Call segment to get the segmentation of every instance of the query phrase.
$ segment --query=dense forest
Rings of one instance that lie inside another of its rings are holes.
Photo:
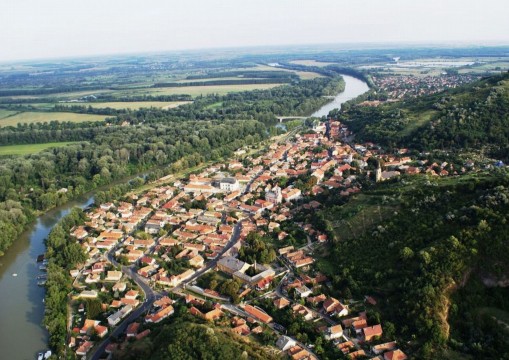
[[[492,172],[460,177],[431,180],[424,178],[404,178],[399,181],[377,185],[365,191],[363,196],[344,205],[326,208],[322,214],[332,226],[336,227],[337,240],[332,246],[329,261],[342,267],[331,266],[329,270],[338,296],[359,298],[367,294],[375,296],[384,322],[395,324],[400,341],[412,339],[406,346],[417,358],[430,359],[447,357],[445,351],[457,351],[485,359],[507,358],[507,336],[503,339],[496,333],[507,330],[488,319],[480,331],[475,321],[482,306],[490,306],[501,311],[508,311],[507,300],[500,300],[504,291],[490,297],[483,297],[484,287],[467,286],[451,299],[451,295],[468,281],[477,282],[489,279],[504,279],[509,270],[509,244],[507,240],[509,213],[509,174],[504,169]],[[354,237],[341,238],[340,234],[346,231],[353,217],[361,215],[369,202],[365,199],[374,198],[379,208],[372,213],[373,217],[388,211],[393,215],[380,220],[372,227]],[[460,321],[468,314],[469,322]]]
[[[478,149],[485,148],[497,156],[507,159],[507,146],[509,139],[509,73],[492,77],[455,89],[448,90],[437,94],[374,107],[350,106],[337,115],[356,133],[359,140],[371,141],[390,147],[410,147],[422,150],[445,149]]]

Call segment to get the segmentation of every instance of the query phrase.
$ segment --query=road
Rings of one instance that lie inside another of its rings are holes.
[[[112,337],[118,337],[124,333],[128,325],[134,321],[144,313],[149,311],[155,301],[164,295],[153,290],[144,278],[137,274],[133,266],[122,266],[121,269],[124,274],[135,281],[137,285],[141,288],[145,295],[145,302],[133,312],[118,325],[115,329],[87,358],[91,360],[99,360],[109,344]],[[170,292],[179,293],[182,288],[216,266],[219,260],[239,239],[242,226],[241,221],[235,225],[231,238],[217,257],[213,260],[209,262],[206,266],[194,273],[191,277],[172,289]],[[114,248],[107,253],[107,260],[117,267],[121,265],[114,259],[113,254],[116,248]]]
[[[124,333],[128,325],[141,316],[144,312],[148,312],[152,306],[153,303],[163,295],[157,292],[156,292],[149,286],[145,280],[134,271],[134,266],[121,266],[122,273],[134,280],[138,286],[144,292],[145,301],[127,317],[123,320],[120,323],[98,347],[87,358],[91,360],[96,360],[100,359],[106,348],[111,343],[110,339],[113,337],[117,337]],[[107,253],[107,259],[116,267],[121,265],[113,258],[113,254],[116,248],[114,248]]]

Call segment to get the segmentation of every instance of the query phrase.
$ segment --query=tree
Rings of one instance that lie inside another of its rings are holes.
[[[408,247],[404,247],[401,252],[401,258],[404,260],[408,260],[414,257],[414,253],[412,249]]]

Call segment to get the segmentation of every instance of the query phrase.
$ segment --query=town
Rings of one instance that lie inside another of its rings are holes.
[[[374,144],[351,144],[346,141],[352,133],[338,121],[330,120],[315,125],[312,131],[295,131],[270,144],[265,152],[249,155],[244,148],[237,151],[232,161],[208,166],[199,172],[138,194],[131,194],[122,200],[105,203],[88,211],[86,223],[73,229],[72,233],[89,256],[87,263],[69,273],[75,279],[71,303],[72,317],[68,346],[79,357],[98,359],[126,346],[127,340],[136,341],[150,334],[150,325],[171,321],[177,303],[187,307],[189,313],[201,319],[228,325],[235,334],[271,338],[274,345],[292,359],[317,359],[316,348],[331,345],[352,359],[362,356],[374,359],[401,360],[408,358],[393,338],[394,329],[385,329],[384,325],[368,314],[378,301],[368,294],[362,299],[339,299],[332,296],[330,281],[317,266],[316,251],[328,243],[330,234],[312,224],[295,221],[295,215],[303,209],[314,210],[323,205],[313,197],[330,188],[345,198],[361,191],[360,173],[378,182],[401,176],[425,173],[431,176],[444,176],[473,168],[473,161],[456,170],[448,163],[432,164],[409,157],[406,149],[400,149],[394,154],[387,154]],[[378,159],[378,167],[368,171],[370,158]],[[326,342],[312,341],[318,333]],[[108,335],[115,335],[116,342],[109,340]]]
[[[385,95],[384,100],[398,101],[407,98],[413,98],[437,93],[450,88],[455,88],[478,80],[481,76],[470,74],[449,74],[445,72],[438,75],[427,75],[422,76],[410,75],[397,75],[380,72],[371,76],[374,83],[380,91],[378,96]],[[363,105],[377,105],[378,101],[365,101]]]

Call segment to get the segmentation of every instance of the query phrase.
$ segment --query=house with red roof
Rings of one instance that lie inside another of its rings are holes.
[[[405,360],[408,358],[406,354],[399,349],[397,349],[395,350],[389,351],[385,353],[384,354],[384,360]]]
[[[245,305],[244,307],[244,311],[255,318],[264,323],[268,324],[268,323],[272,322],[273,318],[260,308],[249,305]]]
[[[127,326],[126,335],[128,337],[135,337],[138,333],[138,331],[140,327],[140,323],[136,322],[132,322],[134,323],[129,324],[128,328]]]
[[[85,341],[84,343],[80,345],[78,349],[76,351],[76,355],[81,356],[86,356],[88,352],[94,345],[94,343],[90,341]]]
[[[362,329],[362,336],[364,340],[364,341],[368,342],[375,338],[377,338],[381,337],[383,333],[382,328],[380,324],[369,327],[366,327]]]
[[[103,338],[108,332],[108,328],[104,326],[100,325],[98,325],[94,327],[95,333],[98,337]]]

